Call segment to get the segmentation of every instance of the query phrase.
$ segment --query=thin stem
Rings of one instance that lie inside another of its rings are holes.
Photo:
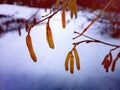
[[[54,13],[49,16],[48,16],[45,18],[37,22],[35,23],[37,24],[34,24],[30,25],[30,27],[29,34],[31,30],[31,29],[38,24],[48,19],[50,19],[62,9],[58,9],[58,10],[54,12]]]
[[[40,8],[29,18],[26,22],[27,22],[32,18],[39,12]]]
[[[111,49],[109,53],[110,53],[118,48],[119,47],[114,47],[116,48]]]
[[[97,42],[94,40],[84,40],[82,41],[81,41],[73,43],[74,46],[76,46],[80,44],[80,43],[84,43],[84,42],[88,43],[93,42]]]
[[[30,30],[27,32],[30,33],[31,29],[38,24],[48,19],[50,20],[51,18],[61,10],[62,10],[62,8],[66,6],[67,3],[68,2],[64,3],[62,7],[57,10],[52,14],[43,19],[39,21],[34,24],[33,23],[30,27]]]
[[[92,40],[92,41],[89,42],[95,42],[104,44],[110,46],[118,48],[120,48],[120,45],[117,45],[105,42],[101,41],[96,39],[83,34],[81,35],[83,36]],[[83,42],[88,42],[88,40],[84,40],[84,41],[77,42],[77,45]],[[74,33],[76,33],[80,35],[81,33],[75,31]]]
[[[75,39],[79,37],[86,32],[91,25],[98,19],[101,15],[108,7],[112,2],[114,0],[110,0],[107,4],[102,10],[93,20],[82,32],[82,33],[74,38]]]
[[[83,34],[82,36],[84,36],[90,39],[95,40],[94,38],[88,36]],[[74,33],[78,34],[82,34],[76,31],[74,31]],[[74,41],[74,38],[73,39]]]

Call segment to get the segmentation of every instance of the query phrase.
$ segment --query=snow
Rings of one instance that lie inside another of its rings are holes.
[[[82,31],[90,22],[86,20],[85,16],[87,14],[80,11],[79,13],[78,11],[78,17],[77,19],[73,19],[71,20],[69,16],[69,12],[65,13],[67,14],[67,25],[66,29],[62,29],[61,20],[61,12],[60,12],[53,17],[50,21],[50,26],[52,30],[54,40],[55,44],[55,49],[50,49],[46,41],[46,36],[45,27],[46,21],[43,23],[36,26],[32,28],[31,35],[33,43],[33,46],[35,50],[38,60],[35,64],[30,57],[26,44],[25,39],[27,34],[23,28],[22,32],[22,36],[20,37],[18,36],[18,32],[11,32],[7,33],[3,36],[0,39],[0,90],[67,90],[102,90],[119,90],[120,80],[119,75],[120,77],[120,62],[117,63],[116,71],[114,73],[110,71],[109,73],[106,73],[101,63],[104,57],[112,47],[108,47],[108,46],[96,43],[85,44],[85,43],[82,44],[76,47],[80,56],[81,64],[81,70],[77,71],[75,67],[75,71],[73,75],[70,74],[70,72],[66,72],[64,68],[64,63],[67,53],[73,48],[72,43],[75,42],[71,39],[77,35],[73,33],[75,29],[75,31]],[[16,17],[21,17],[27,19],[38,9],[33,8],[11,5],[1,4],[0,7],[0,14],[11,15],[15,14],[13,15]],[[93,37],[97,39],[111,43],[120,45],[119,39],[114,39],[106,37],[101,36],[101,35],[97,33],[99,32],[94,24],[85,34]],[[83,37],[76,39],[75,41],[85,40],[87,38]],[[43,14],[44,15],[45,15],[44,10],[41,9],[39,15]],[[116,53],[116,51],[114,55],[115,57]],[[95,15],[90,15],[93,16]]]
[[[24,7],[15,5],[1,4],[0,5],[0,14],[12,16],[15,18],[19,18],[28,19],[39,9],[37,8],[33,8],[25,6]],[[38,14],[40,17],[41,18],[40,14],[42,13],[46,14],[45,10],[41,9],[39,12],[41,13]]]

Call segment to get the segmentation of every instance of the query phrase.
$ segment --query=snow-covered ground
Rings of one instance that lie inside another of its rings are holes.
[[[120,86],[120,62],[117,63],[115,72],[114,73],[110,71],[109,73],[106,73],[101,63],[104,57],[109,51],[112,47],[108,47],[108,46],[96,43],[85,44],[85,43],[82,44],[76,47],[79,53],[81,61],[81,70],[79,71],[75,70],[74,74],[71,75],[70,73],[65,71],[64,66],[64,62],[68,51],[72,49],[72,42],[73,42],[72,38],[77,35],[73,33],[74,31],[75,30],[80,32],[83,28],[89,24],[89,23],[85,17],[86,16],[95,16],[90,13],[84,13],[80,11],[79,13],[78,11],[78,17],[77,19],[73,19],[71,20],[69,16],[69,12],[67,12],[67,25],[66,29],[62,29],[61,24],[61,12],[60,12],[53,17],[50,22],[50,25],[52,29],[55,45],[55,49],[53,50],[49,48],[47,43],[46,41],[46,37],[45,26],[46,22],[38,25],[33,28],[31,32],[32,40],[33,40],[33,44],[38,60],[35,64],[30,57],[26,44],[25,39],[27,34],[23,28],[22,32],[22,36],[20,37],[18,36],[18,32],[11,32],[7,33],[3,36],[0,39],[0,90],[119,90]],[[37,9],[33,8],[16,6],[8,5],[2,5],[1,3],[0,8],[0,14],[13,15],[13,13],[15,17],[22,17],[26,19],[30,17]],[[113,39],[106,36],[101,36],[99,33],[99,29],[95,26],[100,24],[96,23],[86,32],[86,35],[88,35],[100,40],[105,41],[111,43],[120,45],[120,39]],[[45,15],[44,10],[40,9],[39,15]],[[81,37],[75,40],[78,41],[86,39],[85,37]],[[120,51],[120,50],[118,50],[112,55],[116,56],[116,52]]]

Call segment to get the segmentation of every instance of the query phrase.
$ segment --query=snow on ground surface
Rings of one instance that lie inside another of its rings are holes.
[[[69,12],[67,12],[67,25],[66,29],[62,29],[61,24],[61,12],[60,12],[53,17],[50,22],[50,25],[52,29],[55,45],[55,49],[53,50],[49,48],[47,43],[46,40],[45,23],[47,22],[38,25],[33,28],[31,32],[31,36],[33,41],[33,44],[38,60],[35,64],[30,57],[26,44],[25,39],[27,34],[23,28],[22,32],[22,36],[20,37],[18,36],[18,32],[11,32],[7,33],[3,36],[0,39],[0,90],[119,90],[120,86],[120,62],[118,62],[116,66],[116,70],[114,73],[110,71],[109,73],[106,73],[102,65],[101,67],[101,63],[104,57],[112,47],[108,47],[108,46],[96,43],[85,44],[85,43],[82,44],[76,47],[79,53],[81,61],[81,70],[79,71],[75,70],[74,74],[72,75],[68,72],[65,71],[64,66],[64,62],[67,54],[72,48],[72,42],[73,42],[72,38],[77,35],[72,33],[75,30],[80,32],[83,28],[89,24],[85,17],[86,15],[95,16],[91,14],[93,13],[81,12],[82,11],[78,12],[78,17],[77,19],[73,19],[71,20],[69,16]],[[15,17],[23,17],[26,19],[38,9],[33,8],[8,5],[2,5],[1,3],[0,8],[0,14],[2,13],[8,15],[15,15]],[[98,28],[96,28],[96,25],[100,25],[96,23],[86,32],[86,35],[88,35],[97,39],[111,43],[120,45],[120,39],[113,39],[106,36],[101,36],[99,33]],[[81,37],[75,40],[78,41],[86,39],[85,37]],[[44,10],[41,10],[40,15],[42,14],[45,15]],[[114,52],[114,57],[116,54],[116,52]]]
[[[32,8],[32,11],[30,7],[23,7],[12,5],[0,4],[0,14],[13,16],[21,18],[27,19],[32,15],[30,14],[34,14],[36,9],[34,8]]]

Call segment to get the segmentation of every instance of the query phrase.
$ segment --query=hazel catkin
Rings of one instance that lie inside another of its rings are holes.
[[[53,39],[52,32],[52,31],[49,25],[49,22],[47,22],[46,27],[46,37],[49,47],[53,49],[55,48]]]
[[[34,51],[32,44],[32,40],[30,35],[28,34],[26,37],[26,42],[30,55],[34,62],[38,61],[37,60],[37,58]]]
[[[80,69],[80,59],[77,51],[75,47],[74,49],[74,53],[76,61],[76,66],[79,71]]]
[[[70,51],[67,55],[65,62],[65,70],[68,71],[69,70],[69,66],[68,66],[70,59],[70,53],[71,53]]]
[[[74,57],[71,51],[70,56],[70,73],[73,74],[74,72]]]
[[[65,14],[65,10],[63,10],[62,13],[62,27],[65,28],[66,28],[66,19]]]

